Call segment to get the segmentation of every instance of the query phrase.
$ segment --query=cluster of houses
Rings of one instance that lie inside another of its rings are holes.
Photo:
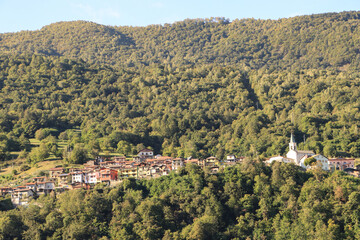
[[[12,203],[16,206],[21,205],[27,205],[29,201],[31,199],[39,197],[40,195],[44,195],[51,194],[55,189],[55,184],[53,181],[49,181],[46,177],[36,177],[32,179],[32,182],[27,183],[21,186],[18,186],[14,188],[8,187],[6,187],[0,188],[0,192],[1,196],[6,196],[4,195],[10,194]]]
[[[288,163],[293,163],[300,166],[305,169],[307,169],[315,167],[319,167],[327,171],[342,170],[359,178],[360,174],[360,170],[356,168],[355,163],[355,158],[334,158],[330,159],[320,154],[316,154],[310,150],[298,150],[293,134],[291,134],[289,145],[289,150],[285,157],[281,156],[276,156],[271,158],[266,161],[266,163],[270,164],[275,161],[279,162]]]
[[[210,173],[217,173],[220,167],[231,166],[242,162],[244,157],[237,158],[235,155],[228,155],[225,161],[220,160],[215,157],[211,157],[204,159],[187,159],[170,157],[158,155],[154,156],[154,152],[149,149],[144,149],[130,161],[124,157],[113,157],[109,162],[99,157],[84,164],[83,168],[70,168],[58,167],[50,169],[48,177],[34,177],[31,182],[12,188],[8,187],[0,188],[0,194],[4,196],[10,193],[12,202],[15,206],[22,205],[27,205],[30,199],[36,198],[43,194],[53,194],[67,190],[81,188],[88,189],[92,188],[95,184],[102,183],[110,186],[120,183],[123,178],[133,178],[140,179],[153,178],[168,175],[171,171],[175,171],[188,164],[194,164],[209,169]],[[273,157],[265,161],[268,165],[274,162],[293,163],[307,169],[315,167],[319,167],[326,171],[333,170],[342,170],[357,177],[360,177],[360,170],[355,168],[355,159],[349,158],[339,158],[329,159],[320,154],[316,154],[312,151],[306,150],[298,150],[293,134],[291,134],[289,146],[289,150],[285,157],[281,156]]]
[[[33,178],[31,183],[27,183],[23,186],[19,186],[15,188],[0,188],[1,195],[11,194],[12,203],[17,206],[28,204],[29,200],[37,197],[42,194],[48,194],[65,191],[65,190],[82,188],[89,189],[98,183],[102,183],[111,186],[118,184],[125,178],[133,178],[140,179],[153,178],[168,175],[171,171],[175,171],[187,164],[194,164],[203,167],[207,167],[211,173],[217,173],[220,167],[229,166],[242,162],[244,157],[237,158],[233,155],[227,156],[226,160],[221,161],[215,157],[210,157],[202,160],[189,158],[187,159],[170,157],[158,155],[154,156],[153,150],[144,149],[131,160],[127,160],[126,157],[113,157],[110,162],[100,158],[89,161],[84,164],[83,168],[71,168],[67,169],[63,167],[50,168],[48,177],[39,177]]]

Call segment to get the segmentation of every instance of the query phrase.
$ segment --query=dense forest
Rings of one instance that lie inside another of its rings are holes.
[[[69,191],[57,196],[43,196],[28,207],[0,212],[0,234],[3,239],[155,239],[315,239],[360,239],[359,233],[360,209],[359,179],[347,175],[339,171],[330,174],[318,169],[311,172],[304,172],[294,165],[276,163],[270,167],[264,166],[262,162],[250,160],[234,167],[225,168],[217,175],[212,175],[194,165],[188,165],[178,173],[173,172],[168,176],[150,180],[138,181],[131,179],[124,180],[120,185],[112,189],[99,186],[92,190]],[[0,201],[0,208],[7,209],[7,199]]]
[[[136,153],[136,146],[140,144],[154,148],[155,152],[179,157],[206,157],[213,155],[222,158],[226,154],[232,154],[248,156],[270,156],[285,153],[291,130],[295,132],[300,146],[328,156],[359,156],[360,144],[358,125],[360,117],[359,104],[360,89],[357,72],[353,71],[320,70],[310,69],[298,71],[282,70],[271,71],[265,70],[251,70],[247,71],[231,66],[218,66],[214,64],[191,67],[172,67],[168,65],[154,64],[143,69],[127,68],[119,68],[73,60],[61,57],[32,55],[31,57],[0,57],[0,106],[1,152],[26,150],[28,139],[34,137],[38,130],[51,129],[55,137],[65,136],[71,146],[77,143],[83,143],[89,151],[122,149],[119,153],[129,155]],[[82,134],[64,134],[75,128],[80,128]]]
[[[80,142],[91,152],[117,150],[120,154],[133,155],[140,146],[150,147],[160,154],[184,157],[206,157],[212,155],[222,158],[226,154],[267,157],[285,152],[290,132],[294,131],[300,147],[330,156],[360,156],[359,121],[359,66],[360,12],[344,12],[304,16],[275,20],[263,20],[245,19],[230,21],[220,18],[185,20],[177,23],[144,27],[111,27],[83,21],[55,23],[36,31],[0,34],[0,127],[1,131],[0,158],[6,159],[9,151],[20,151],[28,148],[28,139],[34,137],[36,132],[49,128],[55,137],[64,136],[71,146]],[[70,134],[69,129],[80,128],[81,134]]]

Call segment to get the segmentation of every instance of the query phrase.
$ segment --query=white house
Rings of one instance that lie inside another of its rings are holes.
[[[87,172],[85,175],[85,183],[94,184],[98,183],[97,182],[97,176],[96,172]]]
[[[138,156],[141,158],[153,158],[154,154],[155,153],[151,150],[147,149],[145,149],[141,150],[138,154]]]
[[[73,172],[71,173],[72,179],[72,183],[81,183],[85,182],[85,177],[83,172]]]
[[[294,160],[289,158],[283,157],[279,155],[279,156],[272,157],[266,161],[269,165],[270,164],[275,161],[277,162],[290,163],[294,163]]]
[[[316,166],[318,166],[322,168],[324,170],[328,171],[329,169],[329,163],[328,158],[325,157],[325,156],[318,154],[313,156],[310,156],[316,160]],[[311,168],[311,166],[306,166],[305,164],[305,160],[310,157],[309,156],[304,156],[300,161],[300,166],[306,169],[309,168]]]

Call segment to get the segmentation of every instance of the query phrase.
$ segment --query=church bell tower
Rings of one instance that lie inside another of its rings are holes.
[[[290,152],[291,150],[296,151],[297,151],[297,148],[294,136],[293,137],[293,133],[291,133],[290,141],[289,146],[289,148]]]

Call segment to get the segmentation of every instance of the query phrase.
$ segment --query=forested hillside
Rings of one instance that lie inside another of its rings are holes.
[[[271,156],[285,152],[290,132],[294,131],[300,146],[328,156],[360,156],[359,120],[360,94],[359,81],[359,12],[344,12],[305,16],[276,20],[264,20],[244,19],[230,22],[222,18],[187,20],[173,24],[142,27],[111,27],[88,22],[60,22],[45,27],[38,31],[26,31],[0,35],[0,102],[1,153],[26,149],[29,140],[38,129],[51,128],[56,137],[68,129],[80,128],[81,136],[76,135],[76,140],[69,139],[69,144],[84,143],[89,151],[115,150],[122,154],[131,155],[136,153],[136,146],[148,146],[165,155],[188,157],[206,157],[212,155],[222,158],[226,153],[248,156]]]
[[[262,162],[252,161],[245,161],[242,165],[226,168],[217,175],[212,175],[193,165],[189,165],[178,174],[173,172],[170,176],[145,181],[125,180],[116,188],[103,188],[99,186],[92,190],[68,191],[56,197],[52,196],[41,197],[27,208],[21,208],[0,213],[0,236],[4,239],[175,239],[324,239],[359,239],[359,213],[360,206],[359,179],[336,172],[329,174],[319,171],[305,173],[292,164],[282,164],[276,163],[271,167],[265,167]],[[5,201],[0,201],[0,208],[6,207]]]
[[[264,68],[272,70],[277,69],[288,69],[297,70],[301,68],[326,68],[330,67],[339,68],[346,66],[359,67],[359,30],[360,12],[343,12],[304,16],[285,19],[270,20],[241,19],[230,22],[224,18],[198,19],[190,19],[172,24],[158,25],[153,25],[146,27],[115,27],[80,21],[74,22],[61,22],[46,26],[38,31],[25,31],[17,33],[0,34],[0,53],[15,54],[39,54],[77,58],[97,63],[104,63],[116,66],[147,66],[153,63],[168,64],[173,67],[201,65],[215,63],[222,66],[227,65],[255,69]]]
[[[214,64],[190,68],[181,67],[173,68],[167,65],[153,65],[143,69],[115,68],[55,57],[34,56],[30,58],[22,57],[2,57],[0,63],[1,68],[0,75],[2,82],[0,94],[2,108],[0,118],[1,131],[9,138],[33,138],[37,129],[52,128],[57,130],[57,135],[69,128],[81,127],[82,133],[80,141],[86,143],[89,149],[100,143],[103,150],[109,148],[116,149],[119,143],[130,145],[133,150],[138,143],[154,147],[156,151],[175,156],[206,157],[212,154],[222,158],[227,152],[242,155],[261,155],[268,156],[284,152],[287,145],[289,134],[294,129],[300,138],[305,134],[307,148],[333,156],[339,154],[357,156],[360,144],[358,130],[359,113],[358,112],[360,91],[357,73],[338,72],[331,70],[306,70],[301,73],[288,71],[243,71],[233,67],[221,67]]]

